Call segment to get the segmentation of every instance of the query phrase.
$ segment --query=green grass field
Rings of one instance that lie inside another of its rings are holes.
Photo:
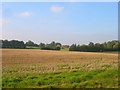
[[[66,71],[62,72],[46,73],[42,74],[34,73],[23,73],[9,74],[9,78],[8,80],[8,75],[4,75],[3,77],[3,81],[2,85],[4,89],[4,87],[15,88],[26,88],[24,87],[33,88],[64,88],[114,88],[118,88],[118,71],[115,69],[109,70],[103,69],[105,70],[94,70],[88,71],[84,70],[80,71]]]

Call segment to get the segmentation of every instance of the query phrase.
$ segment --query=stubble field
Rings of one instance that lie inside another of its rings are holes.
[[[116,52],[115,54],[109,53],[111,54],[105,53],[101,53],[81,52],[72,52],[43,50],[39,50],[19,49],[2,49],[2,70],[3,78],[2,84],[3,88],[8,88],[12,87],[19,88],[117,88],[118,86],[118,55]]]

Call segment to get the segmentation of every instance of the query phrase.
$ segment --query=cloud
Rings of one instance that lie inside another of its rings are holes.
[[[50,10],[55,13],[58,13],[64,10],[64,7],[55,6],[51,6]]]
[[[20,13],[19,16],[29,16],[33,14],[30,12],[22,12],[24,13]]]

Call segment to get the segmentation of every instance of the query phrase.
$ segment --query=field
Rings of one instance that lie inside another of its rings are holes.
[[[111,54],[113,53],[101,53],[81,52],[75,52],[69,51],[67,52],[63,50],[63,51],[42,50],[24,49],[2,49],[2,70],[3,78],[2,84],[3,88],[14,88],[12,87],[19,88],[118,88],[118,55],[117,53]]]

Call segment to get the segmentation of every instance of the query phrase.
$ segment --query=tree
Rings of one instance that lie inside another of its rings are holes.
[[[40,43],[39,45],[40,49],[45,48],[45,44],[44,43]]]
[[[63,44],[57,43],[55,43],[54,41],[49,44],[40,43],[39,46],[41,49],[46,50],[60,50],[62,45]]]
[[[56,47],[56,43],[54,41],[50,43],[50,47],[51,49],[55,49]]]
[[[69,51],[76,51],[77,49],[76,48],[76,44],[72,44],[69,49]]]
[[[111,42],[109,42],[111,41],[107,42],[107,47],[108,49],[112,49],[112,47],[113,47]]]
[[[2,48],[17,48],[22,49],[26,48],[26,46],[23,41],[13,40],[9,41],[7,40],[3,40],[2,43]]]
[[[69,45],[62,45],[62,47],[60,48],[65,49],[69,49]]]
[[[93,42],[90,42],[88,45],[88,50],[86,51],[95,51],[95,48],[93,47],[95,47]]]
[[[60,50],[61,46],[59,45],[57,45],[55,49],[56,50]]]
[[[4,41],[0,40],[0,48],[2,48],[2,42]]]
[[[30,41],[26,42],[26,46],[33,46],[34,44],[35,43],[29,40]]]
[[[117,43],[112,47],[116,50],[120,50],[120,44],[118,43]]]
[[[90,42],[89,45],[90,47],[94,47],[94,43],[92,42]]]
[[[104,49],[107,49],[107,43],[105,42],[103,43]]]
[[[61,48],[62,44],[57,42],[56,44],[57,45],[55,46],[60,45]]]
[[[80,51],[82,51],[87,52],[88,50],[88,46],[83,44],[83,45],[80,46]]]
[[[56,44],[53,40],[50,44],[48,44],[40,43],[39,45],[40,49],[49,50],[60,50],[61,48],[64,49],[68,49],[69,47],[69,51],[77,51],[90,52],[94,52],[109,51],[115,51],[120,50],[120,41],[114,40],[112,41],[105,42],[101,44],[99,43],[95,43],[95,44],[92,42],[91,42],[87,45],[83,44],[85,45],[80,45],[72,44],[71,46],[67,45],[62,45],[62,44],[57,42]],[[0,40],[0,47],[5,48],[21,48],[19,49],[24,48],[26,48],[26,44],[28,46],[38,46],[38,45],[31,41],[29,40],[25,45],[23,41],[13,40],[10,41],[6,40]]]
[[[26,42],[26,46],[32,46],[36,47],[40,46],[34,43],[35,42],[28,40],[30,41]]]

